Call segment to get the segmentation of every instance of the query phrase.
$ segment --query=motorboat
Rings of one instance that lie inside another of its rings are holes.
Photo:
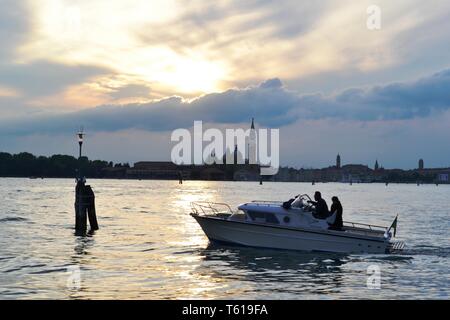
[[[191,202],[191,215],[198,223],[210,241],[253,247],[307,251],[317,251],[341,253],[391,253],[403,250],[404,242],[395,240],[397,228],[397,216],[389,227],[344,221],[343,226],[340,230],[329,229],[334,221],[335,215],[325,218],[320,218],[315,215],[315,206],[308,195],[304,194],[291,199],[288,207],[282,201],[254,201],[239,205],[237,210],[233,210],[229,204],[208,202]]]

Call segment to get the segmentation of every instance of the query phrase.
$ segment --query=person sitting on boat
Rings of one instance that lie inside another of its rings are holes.
[[[343,220],[342,216],[343,212],[343,208],[338,198],[339,197],[334,196],[332,198],[332,202],[331,209],[330,211],[332,216],[335,215],[334,220],[331,224],[329,228],[329,229],[334,230],[342,230],[343,224]]]
[[[326,202],[322,197],[320,192],[316,191],[314,195],[314,197],[315,201],[307,201],[315,206],[315,214],[314,216],[319,219],[324,219],[328,217],[329,216],[329,212],[328,207]]]

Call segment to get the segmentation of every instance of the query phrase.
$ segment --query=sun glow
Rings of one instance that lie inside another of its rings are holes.
[[[220,89],[220,83],[226,76],[226,68],[224,62],[209,59],[207,53],[197,50],[190,52],[178,52],[163,43],[144,43],[140,37],[144,34],[153,32],[151,26],[163,22],[169,22],[176,17],[177,11],[173,0],[167,1],[133,1],[125,3],[121,1],[108,1],[107,5],[103,2],[81,1],[49,0],[34,6],[35,18],[35,33],[29,42],[21,48],[21,61],[26,62],[41,59],[50,60],[66,64],[80,64],[98,66],[111,70],[112,76],[119,74],[147,83],[153,92],[194,95],[213,92]]]
[[[157,81],[163,84],[171,87],[183,93],[206,93],[219,90],[219,83],[225,76],[225,68],[220,64],[198,58],[174,56],[174,57],[168,59],[155,70],[142,68],[142,76],[150,81]]]

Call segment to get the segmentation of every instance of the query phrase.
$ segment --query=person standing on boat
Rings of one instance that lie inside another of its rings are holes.
[[[342,216],[343,212],[343,208],[338,198],[339,197],[333,196],[332,199],[331,211],[330,209],[331,215],[336,214],[336,216],[334,222],[329,228],[329,229],[336,230],[342,230],[343,224],[343,220]]]
[[[315,201],[308,201],[308,202],[313,204],[314,205],[316,210],[315,213],[315,217],[319,219],[324,219],[328,217],[329,216],[329,212],[328,207],[326,202],[322,197],[320,192],[316,191],[314,195],[314,197]]]

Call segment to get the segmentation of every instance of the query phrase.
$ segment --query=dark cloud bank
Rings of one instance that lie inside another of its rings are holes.
[[[24,135],[42,133],[68,133],[82,125],[90,131],[116,131],[130,129],[138,129],[150,131],[165,131],[183,127],[191,127],[194,120],[215,123],[237,123],[248,122],[251,117],[255,117],[260,125],[267,127],[281,127],[292,123],[300,119],[331,119],[368,121],[379,120],[400,120],[424,117],[450,109],[450,69],[431,75],[412,82],[396,83],[364,89],[353,88],[328,97],[320,94],[310,95],[300,95],[285,88],[279,79],[268,80],[257,86],[240,89],[233,89],[220,93],[208,94],[190,102],[184,101],[178,97],[171,97],[160,101],[140,104],[100,106],[95,108],[72,113],[35,116],[15,122],[1,121],[0,133],[12,135]]]

